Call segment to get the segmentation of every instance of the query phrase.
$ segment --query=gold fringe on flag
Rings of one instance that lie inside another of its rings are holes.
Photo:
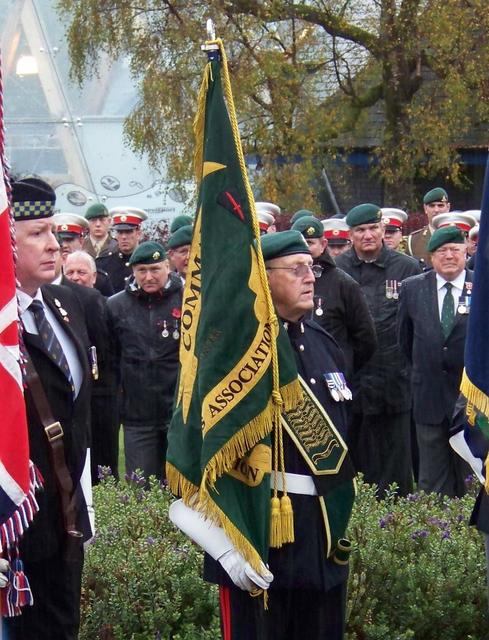
[[[468,421],[471,426],[475,426],[477,415],[477,411],[489,418],[489,399],[488,395],[478,388],[469,378],[464,367],[460,389],[460,390],[467,400],[467,415]],[[489,495],[489,452],[485,461],[486,474],[485,479],[485,490]]]
[[[469,378],[464,367],[460,389],[462,393],[470,404],[474,406],[477,410],[489,418],[489,396],[477,387]]]
[[[173,494],[182,498],[183,502],[188,505],[191,498],[199,492],[199,487],[191,482],[183,476],[179,470],[174,467],[171,463],[166,462],[166,476],[169,489]]]
[[[196,143],[194,154],[194,168],[197,186],[199,186],[202,179],[204,144],[205,115],[206,107],[206,99],[209,83],[212,79],[212,68],[209,61],[205,68],[202,82],[199,91],[197,102],[197,110],[194,118],[193,127]]]
[[[251,421],[245,425],[225,443],[207,463],[203,473],[202,483],[213,488],[217,479],[233,468],[237,460],[241,458],[269,434],[274,426],[273,409],[275,401],[272,397],[263,411]],[[287,407],[296,407],[302,397],[302,391],[298,380],[295,380],[281,388],[280,393],[286,400],[283,405]]]

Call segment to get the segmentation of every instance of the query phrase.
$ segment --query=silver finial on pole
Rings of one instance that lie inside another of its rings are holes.
[[[208,40],[215,40],[215,26],[213,20],[209,18],[206,23],[206,27]]]
[[[209,18],[206,22],[206,26],[207,38],[208,41],[215,41],[216,39],[215,32],[215,28],[213,20]],[[201,45],[201,50],[209,52],[212,51],[217,51],[219,48],[218,44],[206,44]]]

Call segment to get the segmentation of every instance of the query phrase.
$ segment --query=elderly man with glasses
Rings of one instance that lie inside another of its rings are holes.
[[[433,269],[404,282],[401,292],[398,319],[398,329],[399,343],[412,365],[413,410],[420,456],[419,489],[453,497],[465,494],[464,477],[469,471],[464,462],[454,453],[449,444],[449,429],[458,395],[463,370],[465,338],[470,305],[473,275],[466,267],[466,236],[457,226],[447,226],[435,231],[428,243]]]
[[[315,277],[322,269],[314,263],[309,249],[300,232],[291,230],[262,236],[261,242],[270,289],[276,312],[286,331],[296,358],[297,369],[301,379],[304,401],[294,412],[295,431],[288,413],[283,414],[283,442],[286,483],[294,514],[295,541],[268,550],[268,570],[259,576],[234,547],[221,528],[206,521],[179,500],[170,505],[171,520],[207,551],[204,573],[205,580],[219,584],[223,637],[232,640],[301,640],[305,638],[324,638],[330,640],[342,640],[344,632],[349,543],[341,539],[347,525],[354,498],[353,478],[354,472],[346,447],[347,409],[351,394],[344,377],[344,357],[334,339],[308,317],[313,305]],[[328,444],[340,453],[341,461],[329,474],[316,466],[318,459],[325,460]],[[249,596],[258,587],[268,592],[268,607],[264,607],[263,599]],[[307,444],[300,434],[307,433]],[[318,449],[324,456],[318,458]]]

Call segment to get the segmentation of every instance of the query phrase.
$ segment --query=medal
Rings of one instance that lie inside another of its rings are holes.
[[[468,314],[470,309],[471,299],[472,298],[468,295],[464,296],[460,296],[458,306],[457,308],[457,312],[462,315]]]
[[[89,359],[91,367],[92,375],[92,376],[94,380],[98,380],[99,375],[98,366],[96,347],[95,346],[91,346],[90,348],[89,346]]]
[[[163,338],[167,338],[169,335],[169,330],[168,332],[166,321],[163,321],[163,330],[161,333],[161,334]]]
[[[386,294],[385,294],[387,299],[392,299],[393,295],[393,290],[391,285],[391,281],[387,280],[385,282],[385,286]]]
[[[350,400],[352,396],[351,392],[348,388],[344,377],[342,373],[338,372],[332,372],[330,373],[324,373],[323,376],[331,396],[336,402],[347,400]]]
[[[180,335],[178,330],[176,329],[175,329],[172,334],[173,339],[178,340]]]
[[[317,301],[317,307],[315,311],[315,313],[317,316],[321,316],[323,315],[322,302],[321,298],[318,298]]]
[[[398,289],[398,284],[396,280],[394,280],[393,283],[393,298],[397,300],[399,298]]]

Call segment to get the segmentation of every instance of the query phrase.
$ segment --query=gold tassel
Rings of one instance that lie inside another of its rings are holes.
[[[270,546],[274,548],[279,548],[282,546],[281,515],[280,502],[279,497],[275,496],[271,498],[271,514],[270,537]]]
[[[293,543],[295,539],[294,532],[294,522],[292,504],[288,495],[284,494],[280,500],[281,533],[282,535],[282,543]]]

